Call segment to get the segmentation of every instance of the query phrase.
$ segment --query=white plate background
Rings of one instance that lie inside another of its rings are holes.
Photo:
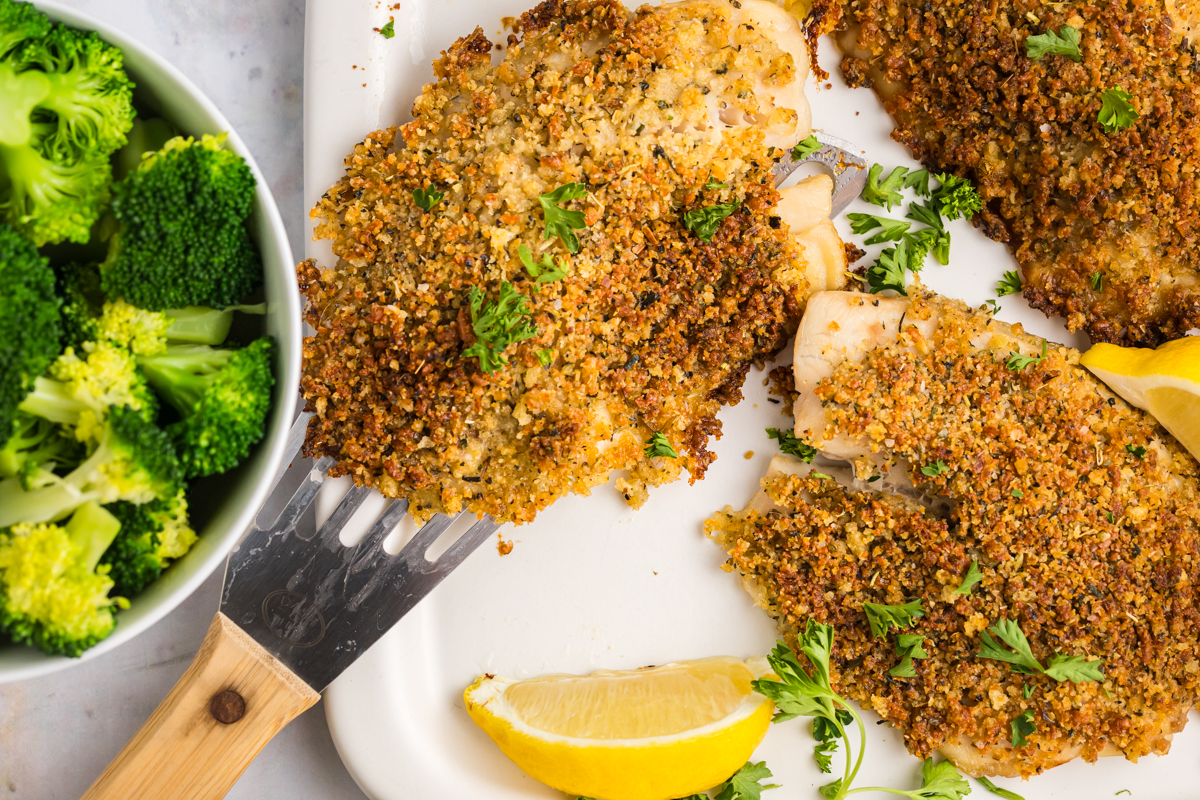
[[[528,778],[473,724],[463,709],[462,690],[484,671],[522,679],[550,672],[584,673],[603,668],[622,669],[719,654],[745,656],[767,652],[775,639],[773,624],[750,600],[735,577],[720,570],[724,553],[700,533],[703,519],[727,504],[739,507],[750,498],[775,448],[763,429],[787,424],[777,405],[766,402],[765,372],[751,371],[742,403],[721,413],[725,436],[714,445],[719,458],[696,486],[682,482],[652,489],[648,504],[635,513],[608,487],[559,501],[529,526],[502,529],[516,547],[501,559],[494,544],[482,547],[326,691],[327,716],[334,739],[349,771],[374,800],[496,800],[564,797]],[[342,173],[342,159],[368,131],[407,121],[412,100],[432,75],[431,61],[454,40],[479,26],[495,41],[504,42],[499,19],[525,11],[533,0],[402,0],[398,9],[380,0],[308,0],[305,80],[305,197],[310,208]],[[1139,767],[1119,759],[1065,765],[1029,782],[998,781],[1029,799],[1086,797],[1095,800],[1128,788],[1136,800],[1200,797],[1200,725],[1179,734],[1170,757],[1145,759]],[[871,92],[844,88],[832,42],[825,40],[820,51],[832,88],[809,81],[815,126],[854,142],[875,162],[915,167],[906,150],[890,139],[891,122]],[[923,276],[929,287],[976,305],[993,296],[997,279],[1015,264],[1005,249],[961,221],[952,223],[951,265],[930,263]],[[767,800],[818,799],[815,787],[830,780],[815,769],[806,723],[795,721],[773,727],[754,757],[766,760],[782,787],[766,794]],[[869,747],[857,785],[888,785],[909,789],[919,786],[919,762],[907,754],[895,730],[871,724]],[[1083,346],[1087,343],[1010,296],[1001,300],[1002,318],[1057,341]],[[335,481],[321,497],[322,518],[330,512],[345,484]],[[306,255],[330,265],[329,243],[308,243]],[[394,15],[396,36],[389,41],[374,31]],[[378,512],[385,502],[379,497],[359,518]],[[851,210],[880,210],[857,202]],[[844,217],[837,226],[850,239]],[[976,797],[988,793],[975,783]]]

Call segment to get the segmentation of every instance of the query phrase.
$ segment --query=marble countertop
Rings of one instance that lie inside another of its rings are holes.
[[[304,1],[295,0],[63,0],[66,4],[116,26],[171,61],[213,100],[245,140],[267,178],[286,225],[293,251],[301,258],[305,223],[302,195]],[[222,575],[218,572],[159,624],[114,651],[60,674],[0,687],[0,799],[71,800],[79,797],[147,718],[191,662],[217,607]],[[344,769],[328,733],[322,704],[317,704],[271,741],[227,796],[233,800],[361,800],[365,797]]]

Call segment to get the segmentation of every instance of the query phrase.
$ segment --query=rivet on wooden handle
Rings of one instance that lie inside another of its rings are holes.
[[[235,691],[228,689],[214,695],[210,703],[210,712],[217,721],[226,724],[232,724],[238,722],[244,715],[246,711],[246,704],[244,698]]]

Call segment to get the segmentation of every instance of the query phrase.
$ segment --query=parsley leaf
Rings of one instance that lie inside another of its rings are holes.
[[[912,188],[917,195],[923,197],[930,197],[929,178],[929,173],[927,169],[920,169],[910,172],[905,178],[903,184],[904,188]]]
[[[438,203],[444,198],[444,193],[438,191],[432,185],[431,187],[420,189],[414,189],[412,195],[417,206],[428,212]]]
[[[832,773],[832,755],[838,750],[838,742],[834,740],[824,742],[820,742],[814,745],[814,758],[820,771],[827,774]]]
[[[996,294],[1001,297],[1021,292],[1023,285],[1022,281],[1018,273],[1015,271],[1005,271],[1003,278],[997,283]]]
[[[792,430],[781,431],[775,428],[766,428],[768,438],[777,440],[779,444],[779,449],[782,453],[794,456],[807,463],[811,464],[817,452],[816,448],[803,442],[797,438]]]
[[[779,641],[767,658],[773,672],[780,680],[757,679],[752,682],[752,688],[774,702],[776,709],[773,722],[782,722],[800,716],[823,717],[840,730],[842,726],[836,715],[834,703],[837,696],[832,688],[829,675],[829,661],[831,653],[833,633],[832,627],[809,619],[804,631],[799,637],[800,647],[811,667],[811,672],[801,666],[794,651],[783,642]]]
[[[981,777],[975,778],[985,789],[994,794],[1007,800],[1025,800],[1022,796],[1008,790],[999,787],[986,777]]]
[[[1102,272],[1097,272],[1089,277],[1089,281],[1092,288],[1096,291],[1102,291],[1103,287],[1103,281],[1104,277]]]
[[[390,19],[379,31],[380,35],[387,39],[392,39],[395,35],[394,24],[394,20]]]
[[[1062,26],[1057,33],[1049,28],[1044,34],[1028,36],[1025,41],[1026,55],[1033,60],[1038,60],[1045,55],[1062,55],[1078,63],[1083,59],[1079,48],[1080,38],[1080,31],[1072,26]]]
[[[716,204],[711,206],[690,209],[684,212],[682,216],[684,227],[693,232],[705,243],[709,243],[722,221],[731,215],[740,205],[740,201],[726,204]]]
[[[560,207],[561,203],[587,196],[587,190],[585,186],[574,181],[560,186],[550,192],[540,195],[539,200],[542,206],[544,219],[544,239],[560,238],[571,254],[579,252],[579,241],[573,230],[587,227],[583,211],[568,210]]]
[[[659,457],[678,458],[679,454],[673,447],[667,438],[661,432],[654,432],[650,438],[646,440],[645,457],[650,458]]]
[[[870,629],[875,638],[884,638],[892,627],[898,629],[910,626],[914,619],[925,615],[921,598],[900,605],[888,605],[863,602],[863,610],[867,617]]]
[[[908,239],[901,239],[895,247],[886,249],[882,252],[876,262],[867,270],[867,284],[872,294],[891,289],[906,297],[906,272],[909,268],[910,255]]]
[[[939,212],[933,205],[914,202],[910,204],[907,218],[920,222],[930,227],[938,229],[942,229],[944,224]]]
[[[832,476],[823,472],[813,471],[808,474],[813,478],[832,480]]]
[[[1022,694],[1023,692],[1023,698],[1027,700],[1032,696],[1034,689],[1033,685],[1027,684],[1023,686]]]
[[[766,767],[765,762],[748,762],[737,771],[728,781],[720,786],[714,800],[760,800],[762,791],[779,787],[774,784],[761,785],[761,781],[772,776],[770,769]]]
[[[536,352],[538,360],[542,366],[549,366],[553,361],[555,357],[555,352],[551,349],[541,349]]]
[[[1024,498],[1024,493],[1020,489],[1014,488],[1011,493],[1012,497],[1017,498]]]
[[[729,188],[728,184],[716,182],[715,178],[710,176],[703,189],[707,191],[713,191],[724,188]]]
[[[537,294],[540,284],[562,280],[569,272],[565,261],[559,260],[557,267],[550,253],[544,254],[540,262],[534,262],[530,248],[523,244],[518,247],[518,255],[526,271],[534,280],[533,291]]]
[[[911,223],[891,219],[870,214],[858,213],[851,213],[846,216],[850,222],[851,230],[856,234],[862,234],[880,227],[880,230],[864,241],[868,245],[900,240],[910,227]]]
[[[1104,676],[1099,667],[1102,662],[1098,660],[1086,661],[1084,656],[1075,655],[1071,656],[1060,654],[1054,654],[1048,661],[1045,670],[1045,674],[1059,682],[1068,681],[1075,683],[1081,683],[1103,680]]]
[[[818,791],[825,800],[833,800],[844,796],[842,789],[843,779],[839,778],[831,783],[819,787]]]
[[[970,181],[965,178],[942,173],[935,177],[941,184],[932,194],[933,205],[942,216],[949,220],[955,220],[961,217],[970,217],[982,210],[982,201],[977,191]]]
[[[920,472],[927,477],[933,477],[941,474],[949,470],[949,469],[940,458],[935,464],[921,467]]]
[[[1007,368],[1012,371],[1021,371],[1032,365],[1040,364],[1046,356],[1047,350],[1047,342],[1044,338],[1042,345],[1041,355],[1036,357],[1023,355],[1016,351],[1010,351],[1010,356],[1006,363]]]
[[[861,192],[861,199],[869,203],[885,207],[889,210],[902,202],[901,188],[908,169],[904,167],[895,167],[883,181],[879,181],[883,168],[881,164],[875,164],[869,169],[867,186]]]
[[[526,297],[518,292],[507,281],[502,283],[498,300],[494,303],[484,303],[483,294],[475,285],[470,288],[469,303],[473,331],[478,341],[462,352],[463,358],[477,357],[481,371],[490,374],[509,363],[503,352],[511,345],[538,335],[538,329],[530,319],[531,313],[525,305]]]
[[[958,588],[954,590],[954,594],[965,595],[970,595],[973,586],[981,581],[982,577],[977,560],[972,561]]]
[[[1147,451],[1147,449],[1143,446],[1135,446],[1131,444],[1125,444],[1125,450],[1139,459],[1144,461]]]
[[[921,766],[922,781],[920,790],[908,793],[910,797],[931,800],[959,800],[970,793],[970,785],[959,773],[952,761],[945,760],[935,764],[931,758],[926,758]]]
[[[1003,619],[982,634],[979,657],[1003,661],[1010,664],[1013,671],[1023,674],[1032,675],[1043,673],[1059,682],[1066,681],[1081,683],[1103,679],[1099,660],[1085,661],[1083,656],[1071,656],[1056,654],[1050,657],[1045,669],[1033,655],[1028,641],[1017,622]],[[1005,650],[991,637],[992,632],[1013,650]]]
[[[1012,720],[1011,727],[1012,736],[1011,740],[1013,747],[1021,747],[1029,744],[1026,737],[1036,731],[1036,727],[1033,720],[1033,714],[1032,710],[1027,710]]]
[[[984,305],[989,307],[989,313],[993,316],[997,315],[1001,311],[1001,307],[997,303],[996,299],[990,299],[985,301]]]
[[[802,140],[791,149],[791,157],[792,161],[801,161],[809,155],[822,149],[823,145],[818,141],[814,134],[810,134],[809,136]]]
[[[1106,91],[1101,95],[1102,104],[1097,118],[1104,131],[1110,133],[1123,128],[1129,127],[1140,115],[1129,102],[1133,96],[1119,87],[1114,87]]]
[[[896,643],[896,653],[901,657],[901,661],[891,669],[887,671],[888,675],[895,677],[914,677],[916,673],[913,663],[913,659],[923,659],[929,656],[922,646],[925,637],[917,634],[899,634]]]

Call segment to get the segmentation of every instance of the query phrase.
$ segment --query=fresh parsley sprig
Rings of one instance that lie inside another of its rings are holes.
[[[881,164],[874,164],[869,170],[867,183],[860,196],[865,202],[885,207],[890,211],[892,207],[901,203],[903,199],[900,190],[903,186],[905,177],[909,170],[904,167],[894,167],[887,177],[880,181],[883,168]]]
[[[1132,444],[1126,444],[1125,447],[1126,451],[1138,458],[1140,460],[1144,460],[1147,452],[1147,448],[1143,446],[1136,446]]]
[[[553,257],[547,252],[538,263],[534,261],[530,248],[523,244],[518,247],[518,255],[526,271],[533,280],[533,290],[536,294],[540,289],[540,284],[561,280],[569,274],[569,269],[565,261],[559,259],[557,266]]]
[[[943,173],[935,176],[941,185],[932,192],[933,207],[944,217],[949,220],[955,220],[961,217],[970,217],[982,210],[982,201],[978,192],[968,179]]]
[[[1045,359],[1047,352],[1047,340],[1043,339],[1041,352],[1041,356],[1027,356],[1023,355],[1017,351],[1010,351],[1010,356],[1006,362],[1007,368],[1012,371],[1022,371],[1030,366],[1039,364]]]
[[[972,561],[959,586],[954,591],[955,594],[964,595],[970,595],[973,586],[982,580],[982,576],[977,559]]]
[[[412,195],[417,206],[427,213],[438,203],[444,198],[444,193],[437,191],[435,187],[431,186],[426,188],[414,189]]]
[[[794,161],[801,161],[809,155],[820,150],[824,146],[816,139],[815,134],[811,134],[793,147],[791,151],[791,159]]]
[[[477,341],[461,353],[464,358],[474,357],[478,359],[480,370],[490,374],[509,363],[503,352],[511,345],[538,335],[538,328],[531,320],[531,311],[525,306],[526,298],[505,281],[501,285],[499,296],[496,302],[485,302],[483,292],[476,286],[470,287],[469,304],[473,331]]]
[[[990,780],[987,777],[981,776],[975,779],[988,791],[1007,800],[1026,800],[1021,796],[1011,791],[997,786]]]
[[[1105,132],[1109,133],[1131,126],[1140,115],[1129,101],[1132,100],[1132,95],[1121,88],[1115,86],[1101,93],[1101,108],[1098,114],[1098,121]]]
[[[887,671],[888,676],[899,677],[916,677],[916,671],[912,659],[923,659],[929,656],[922,646],[925,637],[918,634],[898,634],[896,644],[896,654],[902,658],[897,665]]]
[[[863,610],[867,617],[872,635],[878,638],[884,638],[893,627],[898,630],[910,626],[915,619],[925,615],[921,599],[918,598],[907,603],[899,605],[888,605],[863,602]]]
[[[904,180],[903,184],[904,188],[911,188],[918,196],[925,197],[930,197],[930,192],[929,181],[930,175],[927,169],[919,169],[908,173]]]
[[[1015,620],[1002,619],[981,634],[981,649],[978,657],[1002,661],[1009,664],[1013,672],[1029,675],[1044,674],[1059,682],[1068,681],[1079,683],[1101,680],[1105,677],[1100,669],[1102,662],[1098,660],[1088,661],[1082,656],[1052,655],[1044,668],[1033,655],[1028,640]],[[1012,649],[1005,649],[991,634]]]
[[[1033,712],[1032,710],[1027,709],[1011,721],[1011,742],[1013,747],[1021,747],[1028,744],[1027,737],[1036,731]]]
[[[1073,27],[1064,25],[1056,32],[1048,28],[1044,34],[1028,36],[1025,41],[1026,55],[1033,60],[1039,60],[1046,55],[1060,55],[1069,58],[1073,61],[1079,62],[1083,59],[1079,48],[1080,40],[1080,31]]]
[[[544,219],[544,239],[560,238],[570,253],[577,253],[580,246],[574,230],[586,228],[584,212],[561,208],[561,204],[585,197],[589,190],[582,184],[572,182],[560,186],[550,192],[539,195],[539,200],[542,206]]]
[[[690,209],[684,212],[682,216],[684,227],[692,232],[705,243],[710,243],[713,236],[723,220],[730,216],[740,206],[740,200],[732,203],[722,204]]]
[[[679,454],[671,444],[669,440],[660,432],[654,432],[646,442],[645,454],[646,458],[662,457],[671,458],[678,458]]]
[[[949,468],[940,458],[935,464],[924,466],[920,469],[921,473],[928,477],[934,477],[950,470]]]
[[[879,228],[878,232],[871,235],[864,243],[868,245],[900,240],[912,225],[910,223],[870,214],[858,213],[851,213],[847,215],[852,232],[860,235]]]
[[[909,241],[903,237],[894,247],[885,249],[867,272],[867,284],[871,294],[891,289],[906,297],[906,274],[911,267]]]
[[[778,784],[763,784],[762,781],[773,776],[771,770],[767,768],[764,762],[748,762],[724,783],[714,789],[716,793],[713,800],[761,800],[761,793],[767,789],[779,788]]]
[[[703,189],[707,191],[713,191],[725,188],[729,188],[728,184],[717,182],[715,178],[710,176],[706,183],[704,184]]]
[[[796,437],[792,430],[781,431],[775,428],[766,428],[768,438],[777,440],[780,452],[791,455],[805,462],[811,464],[817,452],[816,448],[805,443]]]

